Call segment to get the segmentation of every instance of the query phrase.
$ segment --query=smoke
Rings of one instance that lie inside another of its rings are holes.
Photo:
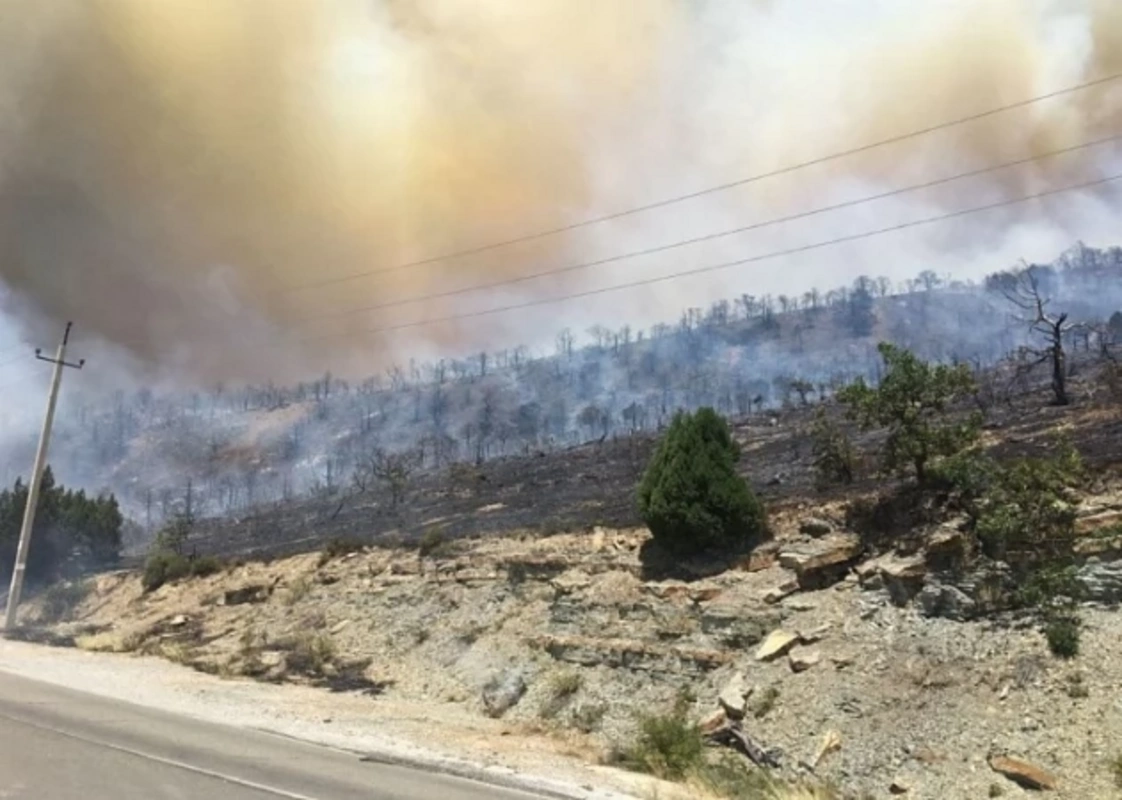
[[[1099,175],[1118,151],[1103,147],[922,194],[915,202],[879,206],[515,288],[367,313],[342,312],[606,256],[962,170],[1039,154],[1122,130],[1122,81],[672,208],[453,260],[386,272],[386,268],[535,231],[815,157],[1122,71],[1122,10],[1113,0],[950,0],[944,3],[664,0],[623,3],[564,0],[287,0],[229,3],[184,0],[39,0],[0,22],[0,280],[10,290],[5,305],[31,335],[54,336],[46,324],[74,318],[82,332],[128,355],[130,364],[195,379],[282,379],[326,365],[370,371],[405,352],[436,352],[553,332],[570,319],[665,313],[708,294],[730,295],[727,277],[603,298],[542,322],[541,312],[478,318],[370,337],[364,330],[636,278],[773,249],[981,199],[1001,199]],[[910,274],[925,266],[898,256],[954,253],[972,263],[980,246],[1017,256],[1023,217],[1011,212],[896,243],[844,250],[847,271],[889,272],[888,260]],[[832,258],[758,265],[745,279],[764,290],[796,293],[845,278]],[[1087,228],[1041,221],[1031,243],[1054,250]],[[313,285],[363,271],[360,279]]]

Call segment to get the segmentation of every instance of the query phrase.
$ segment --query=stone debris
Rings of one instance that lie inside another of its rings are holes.
[[[1025,788],[1039,790],[1055,790],[1057,785],[1057,778],[1050,773],[1028,762],[1004,756],[992,756],[989,762],[992,769]]]
[[[784,655],[800,641],[799,635],[782,629],[777,629],[768,635],[757,650],[755,656],[756,660],[765,662],[773,660]]]
[[[838,731],[831,729],[824,734],[821,742],[815,754],[810,763],[812,769],[816,769],[823,759],[828,755],[841,749],[842,743],[842,739],[841,735]]]
[[[763,598],[766,603],[771,604],[775,604],[799,590],[799,583],[796,577],[792,577],[766,592]]]
[[[744,718],[746,712],[748,700],[753,691],[753,686],[748,682],[743,673],[736,673],[723,688],[718,698],[718,702],[730,720],[740,720]]]
[[[812,536],[823,536],[833,532],[833,525],[828,521],[819,517],[808,517],[803,520],[799,526],[800,533]]]
[[[819,663],[821,659],[821,654],[816,651],[810,651],[796,650],[789,653],[789,664],[792,671],[797,673],[806,671]]]

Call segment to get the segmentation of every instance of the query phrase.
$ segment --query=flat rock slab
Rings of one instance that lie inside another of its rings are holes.
[[[993,756],[989,762],[992,769],[1018,784],[1026,788],[1039,790],[1043,789],[1052,790],[1056,788],[1057,780],[1055,776],[1039,767],[1018,759],[1001,756]]]
[[[781,629],[777,629],[767,636],[756,652],[755,657],[757,661],[771,661],[785,654],[800,642],[800,636],[796,633],[789,632]]]

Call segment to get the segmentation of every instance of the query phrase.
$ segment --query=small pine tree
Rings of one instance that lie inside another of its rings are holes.
[[[673,554],[687,555],[718,547],[734,547],[752,543],[767,532],[765,509],[735,468],[740,456],[739,448],[732,439],[726,421],[710,408],[703,408],[692,414],[678,412],[650,462],[638,490],[639,511],[656,541]]]

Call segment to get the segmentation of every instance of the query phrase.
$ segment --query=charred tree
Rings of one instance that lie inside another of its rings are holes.
[[[1067,363],[1064,341],[1066,335],[1080,326],[1070,322],[1067,312],[1050,312],[1047,308],[1052,299],[1045,296],[1033,267],[1028,267],[1017,274],[1015,283],[1004,291],[1005,298],[1021,311],[1019,319],[1026,324],[1031,333],[1043,338],[1045,345],[1040,348],[1030,348],[1029,352],[1035,359],[1033,365],[1047,362],[1051,364],[1053,401],[1055,405],[1064,406],[1071,404],[1067,388]]]

